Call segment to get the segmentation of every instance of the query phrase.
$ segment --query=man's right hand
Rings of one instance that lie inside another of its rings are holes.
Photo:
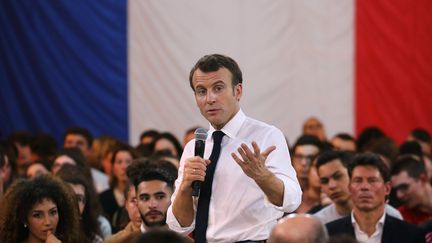
[[[185,162],[185,164],[183,170],[183,179],[180,186],[180,191],[183,193],[192,193],[192,188],[191,186],[193,181],[204,181],[206,173],[207,166],[210,162],[210,160],[206,160],[198,156],[197,156],[189,158]]]

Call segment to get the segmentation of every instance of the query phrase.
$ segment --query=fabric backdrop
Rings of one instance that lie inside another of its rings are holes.
[[[17,1],[0,1],[0,135],[5,136],[15,130],[43,131],[53,134],[60,140],[63,130],[72,124],[87,127],[95,136],[110,134],[135,145],[142,130],[154,128],[172,132],[180,139],[187,128],[198,125],[208,126],[196,107],[188,81],[189,70],[202,55],[213,53],[227,54],[237,60],[244,73],[244,94],[241,102],[244,110],[248,115],[275,125],[282,129],[291,143],[300,135],[303,121],[313,115],[324,121],[329,138],[337,132],[354,133],[367,126],[377,125],[400,143],[411,128],[420,126],[432,131],[432,110],[429,105],[432,88],[432,21],[431,17],[432,1],[422,0],[411,2],[400,0],[389,1],[321,0],[306,1],[298,0],[242,0],[200,1],[196,0],[96,1]]]

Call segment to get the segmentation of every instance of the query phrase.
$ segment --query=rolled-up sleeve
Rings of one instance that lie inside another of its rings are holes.
[[[276,150],[271,153],[267,159],[266,164],[270,171],[274,173],[276,177],[280,179],[283,183],[284,187],[283,204],[282,206],[277,206],[273,204],[266,198],[266,205],[271,206],[278,210],[288,213],[292,212],[298,208],[301,202],[302,196],[302,192],[293,166],[291,160],[287,144],[285,138],[280,130],[275,128],[275,130],[273,131],[266,137],[264,146],[265,148],[272,145],[276,145]]]
[[[168,209],[167,212],[167,217],[166,222],[170,229],[184,235],[186,235],[190,233],[194,230],[195,226],[195,219],[190,226],[186,227],[182,227],[173,213],[172,210],[173,203],[175,199],[182,180],[184,167],[184,162],[188,157],[193,156],[193,146],[191,146],[191,143],[195,140],[193,140],[187,144],[185,148],[181,159],[179,168],[178,177],[176,181],[175,182],[175,189],[173,194],[171,198],[171,204]],[[194,200],[194,210],[196,207],[196,200]]]

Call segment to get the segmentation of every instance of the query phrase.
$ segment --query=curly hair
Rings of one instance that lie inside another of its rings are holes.
[[[85,195],[85,204],[84,209],[81,215],[81,220],[80,222],[81,228],[87,239],[91,242],[97,235],[101,236],[100,227],[99,228],[98,218],[100,211],[99,202],[93,185],[83,174],[83,169],[75,165],[69,164],[64,164],[58,172],[56,176],[63,180],[64,182],[69,183],[75,185],[80,185],[84,187]]]
[[[55,234],[57,238],[63,242],[74,243],[82,242],[79,232],[79,214],[76,200],[70,188],[60,180],[49,175],[43,175],[30,180],[18,180],[8,189],[1,203],[0,216],[0,241],[4,243],[9,243],[22,242],[29,237],[29,230],[24,225],[33,206],[38,203],[42,202],[44,199],[48,199],[55,203],[58,209],[59,219]]]

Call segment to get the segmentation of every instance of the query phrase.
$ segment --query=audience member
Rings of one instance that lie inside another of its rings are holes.
[[[312,164],[313,160],[317,157],[320,152],[322,144],[320,140],[316,136],[308,135],[301,135],[297,140],[292,150],[292,163],[295,170],[301,187],[303,191],[307,189],[308,185],[308,176],[311,164]]]
[[[155,152],[167,150],[171,152],[171,154],[179,159],[182,154],[183,150],[181,145],[177,138],[172,134],[168,132],[163,132],[165,133],[162,133],[155,139],[154,144],[154,154]]]
[[[428,220],[432,219],[432,187],[426,173],[424,163],[410,156],[403,156],[397,160],[391,170],[391,181],[397,197],[403,204],[398,208],[406,222],[418,225]]]
[[[16,161],[17,165],[17,171],[19,176],[24,177],[25,175],[25,171],[27,167],[31,162],[32,151],[31,150],[30,143],[31,145],[33,139],[33,135],[29,132],[16,132],[11,134],[9,138],[9,142],[13,144],[16,147],[18,154]]]
[[[149,160],[144,162],[137,162],[131,169],[135,170],[128,173],[129,174],[133,174],[132,179],[136,189],[138,208],[143,222],[141,226],[141,232],[148,232],[146,231],[162,228],[168,228],[166,221],[167,210],[171,203],[171,199],[174,189],[174,182],[177,176],[177,169],[170,162],[164,161]]]
[[[327,231],[323,223],[322,224],[319,220],[312,216],[307,214],[291,214],[281,219],[273,229],[268,242],[271,243],[326,243],[329,239]]]
[[[70,164],[64,164],[56,175],[69,185],[75,194],[77,200],[80,216],[80,225],[88,242],[96,243],[103,242],[102,228],[106,234],[110,234],[111,230],[109,223],[106,219],[100,221],[108,223],[104,225],[100,225],[99,221],[100,213],[100,208],[94,187],[91,182],[84,175],[84,171],[78,166]]]
[[[83,169],[84,173],[85,176],[91,181],[93,181],[91,172],[87,162],[86,159],[82,153],[80,149],[73,147],[71,148],[64,148],[59,150],[54,158],[53,166],[51,167],[51,171],[53,175],[56,175],[62,166],[66,164],[70,164],[75,165]]]
[[[384,137],[386,137],[385,133],[379,128],[378,127],[370,126],[372,127],[367,127],[362,130],[359,135],[356,142],[357,144],[357,151],[361,152],[365,152],[365,146],[369,145],[368,144],[376,139]]]
[[[295,213],[306,213],[311,214],[315,213],[320,210],[325,206],[331,203],[331,201],[323,191],[322,193],[320,179],[317,172],[316,164],[316,160],[314,160],[309,170],[308,179],[308,187],[304,191],[302,195],[302,201],[299,207],[295,211]]]
[[[16,178],[18,178],[18,174],[16,168],[16,164],[15,153],[11,150],[15,150],[13,146],[7,143],[1,143],[0,146],[0,198],[1,200],[3,194]]]
[[[113,232],[114,233],[121,229],[119,218],[121,212],[124,205],[125,200],[124,193],[128,179],[126,172],[127,168],[131,163],[133,159],[137,157],[135,150],[130,146],[126,144],[118,146],[113,152],[113,154],[111,162],[112,166],[112,171],[110,183],[110,188],[99,194],[100,202],[102,206],[104,212],[111,224]]]
[[[92,148],[93,138],[91,134],[87,129],[79,127],[70,127],[65,131],[64,136],[64,148],[71,148],[76,147],[80,149],[84,156],[88,159],[92,157],[91,146]],[[108,181],[108,177],[103,173],[94,168],[91,168],[91,172],[94,184],[97,192],[101,192],[109,188]]]
[[[196,129],[201,128],[198,126],[190,128],[185,132],[183,139],[183,148],[185,147],[187,143],[195,138],[195,133]]]
[[[322,123],[318,118],[314,117],[310,117],[304,122],[303,127],[303,134],[305,135],[309,135],[316,136],[320,141],[324,143],[327,140],[325,131],[324,127]]]
[[[57,142],[54,137],[48,134],[42,133],[38,134],[36,134],[33,138],[30,144],[31,150],[31,163],[34,163],[40,161],[47,161],[52,162],[54,157],[57,150]]]
[[[410,141],[415,141],[419,143],[421,147],[423,154],[431,156],[431,149],[432,141],[430,133],[426,130],[422,128],[415,128],[417,129],[413,129],[408,136],[407,140]]]
[[[326,193],[333,203],[314,214],[321,222],[326,223],[348,216],[353,207],[353,203],[351,195],[349,191],[349,179],[348,168],[352,160],[353,156],[350,152],[340,151],[328,151],[319,156],[317,162],[318,173],[321,183],[321,189]],[[396,209],[386,204],[385,209],[386,213],[397,218],[402,219],[402,217]]]
[[[130,220],[124,228],[108,238],[103,242],[108,243],[112,243],[129,242],[129,241],[135,233],[139,233],[142,222],[141,216],[139,210],[138,210],[136,193],[135,186],[129,180],[127,187],[125,191],[125,210],[127,211],[128,219]],[[128,166],[128,171],[132,167]]]
[[[334,149],[336,150],[352,152],[356,152],[357,148],[355,139],[350,135],[346,133],[338,133],[332,138],[330,142]]]
[[[29,165],[26,171],[26,177],[29,178],[33,178],[37,176],[43,175],[50,174],[50,170],[48,167],[47,163],[45,162],[39,161],[41,162],[36,162]]]
[[[89,159],[89,165],[94,168],[104,171],[106,175],[110,175],[111,174],[110,167],[109,169],[105,168],[106,164],[104,164],[104,160],[113,149],[119,142],[115,138],[105,135],[107,136],[102,136],[97,138],[93,141],[91,149],[92,151],[91,155]],[[110,163],[110,159],[112,158],[109,158],[107,162],[108,166]]]
[[[389,169],[378,155],[370,153],[357,155],[349,166],[348,172],[350,177],[349,190],[351,194],[353,205],[352,213],[348,216],[329,223],[326,225],[330,235],[344,234],[348,234],[354,237],[360,242],[381,242],[385,243],[390,242],[424,242],[424,237],[419,229],[415,226],[393,217],[385,213],[386,197],[390,192],[391,186],[389,181],[390,177]]]
[[[137,152],[139,153],[140,157],[147,157],[152,155],[154,151],[154,145],[155,140],[159,135],[160,133],[155,130],[151,129],[143,132],[140,136],[140,142],[136,147]]]
[[[79,214],[75,199],[70,189],[60,180],[51,176],[40,176],[30,180],[19,180],[10,187],[6,193],[0,211],[0,242],[5,243],[30,242],[59,242],[78,243],[85,242],[80,233],[79,222]]]
[[[155,139],[159,136],[160,133],[156,130],[152,129],[150,129],[141,133],[140,138],[140,143],[146,145],[148,145],[154,143]],[[151,150],[153,150],[152,148]]]
[[[388,168],[391,168],[391,164],[397,157],[399,153],[399,151],[397,145],[391,138],[387,137],[380,137],[382,138],[377,138],[371,141],[366,145],[363,147],[364,152],[369,152],[377,154],[381,157],[386,164]]]

